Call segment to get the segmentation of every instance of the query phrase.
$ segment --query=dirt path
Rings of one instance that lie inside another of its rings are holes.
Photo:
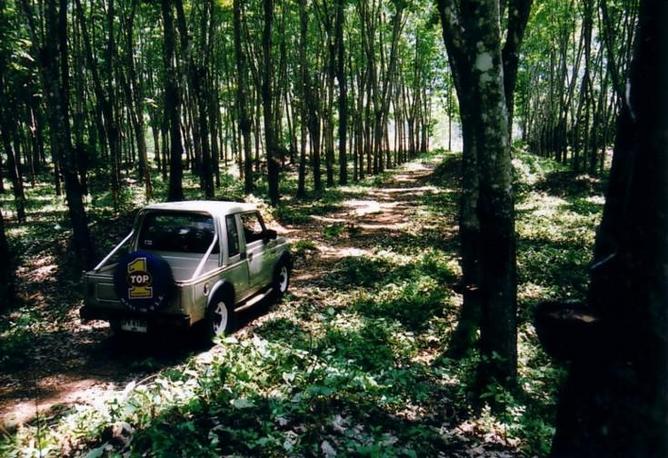
[[[52,417],[73,404],[94,404],[105,401],[131,381],[147,380],[162,369],[184,362],[188,357],[216,350],[197,346],[189,336],[149,339],[139,337],[121,344],[113,338],[107,324],[100,322],[81,324],[75,307],[69,314],[66,324],[54,327],[51,332],[41,332],[28,343],[22,365],[0,372],[0,428],[9,431],[39,415]],[[295,226],[287,225],[278,229],[293,241],[309,240],[315,243],[316,251],[296,262],[290,291],[299,299],[301,290],[315,286],[341,258],[348,256],[364,256],[371,247],[388,238],[409,236],[412,216],[419,210],[418,200],[426,194],[439,191],[428,183],[437,160],[413,162],[394,172],[382,186],[371,188],[356,188],[352,191],[341,190],[343,198],[332,211],[312,216],[309,222]],[[32,280],[36,285],[35,298],[56,296],[61,285],[53,279],[58,273],[54,263],[48,260],[25,275],[42,277]],[[245,333],[252,329],[257,321],[271,315],[260,316],[258,311],[249,311],[241,318]],[[328,230],[343,233],[342,237],[327,237]]]

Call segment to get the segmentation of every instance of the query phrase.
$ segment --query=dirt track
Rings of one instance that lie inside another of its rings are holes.
[[[8,431],[36,417],[54,415],[74,404],[93,404],[103,401],[130,382],[148,380],[162,369],[184,362],[191,355],[216,350],[202,346],[193,335],[173,336],[149,339],[143,336],[121,341],[112,336],[107,324],[102,322],[81,323],[77,315],[78,305],[72,307],[63,323],[52,326],[53,330],[38,333],[26,351],[23,363],[0,373],[0,427]],[[304,239],[316,242],[317,252],[306,259],[297,260],[293,274],[291,292],[298,296],[300,289],[316,284],[340,258],[351,255],[361,255],[382,236],[398,236],[409,223],[419,197],[435,190],[427,183],[435,164],[416,162],[393,174],[392,178],[380,188],[365,188],[364,192],[342,202],[337,210],[324,215],[314,216],[309,223],[297,226],[279,227],[279,231],[292,240]],[[32,294],[35,300],[45,302],[42,306],[47,307],[49,302],[71,298],[71,293],[59,291],[62,287],[55,279],[59,272],[53,258],[41,256],[38,262],[24,269],[23,276],[32,289],[25,294]],[[343,222],[356,231],[355,237],[332,240],[323,237],[323,227]],[[245,312],[240,318],[242,325],[239,334],[245,334],[272,304],[260,304],[255,309]],[[70,288],[79,287],[76,283],[66,286]]]

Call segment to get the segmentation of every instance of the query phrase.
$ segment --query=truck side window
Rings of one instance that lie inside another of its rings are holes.
[[[264,231],[264,226],[262,222],[257,213],[246,213],[241,215],[240,214],[243,227],[245,239],[247,244],[249,244],[262,239]]]
[[[228,246],[228,257],[232,257],[240,253],[239,244],[239,240],[238,233],[235,216],[233,215],[227,215],[226,218],[227,242]]]

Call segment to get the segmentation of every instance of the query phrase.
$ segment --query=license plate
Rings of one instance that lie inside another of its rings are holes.
[[[147,333],[147,324],[145,321],[137,320],[122,320],[121,323],[121,330],[125,331],[143,333]]]

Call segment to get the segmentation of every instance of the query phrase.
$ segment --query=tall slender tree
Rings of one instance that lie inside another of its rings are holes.
[[[641,0],[637,33],[628,82],[628,96],[623,98],[603,218],[597,234],[587,305],[578,307],[571,304],[542,304],[537,315],[537,326],[544,343],[552,353],[570,361],[569,373],[561,392],[551,455],[555,457],[597,457],[601,456],[662,457],[668,455],[668,290],[668,192],[668,90],[665,83],[668,78],[668,4],[661,0]],[[580,345],[567,345],[568,351],[557,350],[565,338]]]
[[[464,144],[463,161],[463,190],[460,211],[460,230],[462,259],[464,303],[460,316],[460,324],[453,345],[464,349],[470,345],[479,320],[481,333],[480,342],[483,360],[479,373],[481,385],[493,380],[511,388],[515,384],[517,363],[516,278],[514,214],[508,116],[500,26],[501,13],[498,2],[491,0],[469,0],[458,3],[450,0],[439,0],[438,4],[443,30],[443,35],[458,94]],[[521,33],[515,31],[507,37],[513,41],[512,50],[517,54],[524,28]],[[531,3],[525,2],[527,9]]]
[[[277,156],[277,151],[275,126],[273,118],[274,113],[273,108],[273,76],[272,43],[272,36],[274,13],[274,5],[273,0],[263,0],[263,30],[262,34],[263,64],[262,94],[265,140],[265,144],[268,174],[268,193],[272,205],[277,206],[279,199],[279,159]]]
[[[25,0],[20,1],[31,37],[34,53],[38,58],[40,77],[45,95],[51,138],[51,145],[57,162],[63,165],[62,170],[69,215],[73,231],[73,246],[84,266],[88,266],[92,263],[93,255],[87,217],[84,206],[81,186],[77,174],[77,168],[71,141],[69,106],[69,66],[67,26],[67,17],[68,5],[66,0],[48,0],[45,5],[45,34],[43,35],[33,13],[33,7]]]
[[[181,131],[181,95],[177,80],[177,72],[175,52],[176,41],[175,36],[173,7],[172,0],[161,0],[161,9],[164,33],[164,40],[163,59],[165,70],[164,106],[166,120],[169,127],[170,146],[169,151],[169,178],[168,201],[179,201],[184,199],[182,184],[183,170],[182,160],[183,154],[183,145]]]
[[[233,5],[234,49],[237,72],[237,85],[236,102],[241,133],[242,137],[243,159],[244,189],[246,193],[252,192],[253,188],[251,138],[251,125],[248,112],[246,88],[246,58],[242,45],[241,28],[242,30],[242,17],[241,4],[240,0],[234,0]]]
[[[343,32],[345,25],[345,0],[337,0],[336,7],[335,32],[335,45],[337,50],[336,63],[336,75],[339,91],[338,106],[339,128],[338,132],[339,144],[339,184],[343,185],[347,184],[348,176],[347,166],[348,162],[346,149],[347,145],[348,115],[347,82],[345,67],[345,49]]]
[[[4,259],[0,266],[0,312],[15,300],[15,278],[13,264],[13,260],[6,235],[5,228],[4,218],[0,210],[0,259]]]

